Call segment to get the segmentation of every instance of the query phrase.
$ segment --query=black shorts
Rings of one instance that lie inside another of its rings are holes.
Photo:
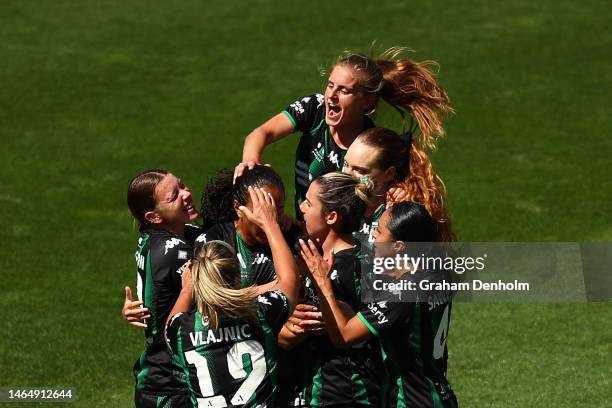
[[[182,408],[191,406],[190,394],[159,395],[148,394],[138,390],[135,390],[135,408]]]

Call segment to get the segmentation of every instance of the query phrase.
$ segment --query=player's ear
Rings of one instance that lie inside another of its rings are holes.
[[[336,211],[330,211],[329,213],[325,215],[325,219],[327,224],[331,226],[332,225],[336,224],[339,220],[339,213]]]
[[[240,205],[238,201],[237,200],[233,200],[232,205],[239,219],[244,217],[244,216],[243,212],[239,209]]]
[[[160,224],[163,220],[159,213],[155,211],[147,211],[144,216],[145,220],[152,224]]]
[[[405,242],[401,241],[395,241],[392,246],[395,252],[400,252],[405,250],[406,249],[406,245]]]

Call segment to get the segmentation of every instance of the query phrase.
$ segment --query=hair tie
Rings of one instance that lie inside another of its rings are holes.
[[[361,184],[366,184],[370,181],[370,177],[367,175],[362,175],[364,176],[360,176],[359,180]]]

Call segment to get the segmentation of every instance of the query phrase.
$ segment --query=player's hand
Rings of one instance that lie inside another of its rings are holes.
[[[253,210],[249,210],[246,206],[240,206],[239,209],[246,217],[250,221],[254,223],[265,231],[265,228],[278,224],[277,217],[277,212],[274,200],[271,194],[266,192],[262,188],[248,186],[248,188]]]
[[[143,328],[147,329],[146,319],[148,319],[152,316],[148,313],[148,308],[142,307],[144,302],[142,301],[133,301],[132,297],[131,288],[127,286],[125,288],[125,298],[124,305],[122,311],[122,317],[130,324],[136,327]]]
[[[386,205],[389,209],[393,204],[409,200],[409,194],[405,187],[398,183],[394,183],[387,191],[386,200]]]
[[[262,163],[252,161],[246,161],[238,164],[235,168],[234,172],[233,181],[235,182],[236,178],[240,177],[247,168],[251,170],[257,165]],[[265,166],[270,167],[272,166],[269,164],[264,164]]]
[[[181,275],[182,287],[183,290],[191,290],[193,289],[192,276],[190,268],[191,266],[191,261],[188,261],[186,267]]]
[[[292,315],[289,318],[286,323],[287,329],[296,335],[307,333],[316,333],[324,331],[325,327],[325,323],[322,319],[322,315],[315,306],[304,304],[297,304]]]
[[[307,242],[301,239],[299,240],[300,248],[300,254],[307,267],[308,273],[319,286],[327,280],[333,264],[334,258],[333,249],[329,254],[328,258],[324,259],[320,254],[314,242],[310,238]]]

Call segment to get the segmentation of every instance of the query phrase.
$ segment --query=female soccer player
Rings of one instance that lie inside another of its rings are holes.
[[[223,241],[213,240],[197,247],[191,264],[192,286],[186,273],[185,285],[171,313],[172,317],[166,329],[167,342],[189,384],[191,402],[184,407],[218,407],[233,406],[256,407],[274,407],[278,388],[277,349],[276,342],[278,333],[291,311],[290,305],[295,303],[297,288],[297,266],[276,220],[277,214],[272,194],[260,188],[248,188],[252,210],[244,206],[239,207],[245,216],[264,232],[271,247],[277,279],[274,291],[268,291],[258,296],[262,289],[254,286],[243,287],[241,283],[241,270],[234,249]],[[196,304],[196,311],[188,312],[192,307],[194,296]]]
[[[374,185],[369,181],[364,183],[348,174],[334,172],[318,177],[309,187],[305,200],[301,205],[306,231],[311,239],[319,242],[323,251],[328,252],[333,249],[336,256],[333,266],[332,279],[333,290],[337,297],[353,310],[360,310],[360,273],[359,262],[356,258],[352,233],[357,227],[364,213]],[[315,336],[308,333],[295,333],[285,327],[279,337],[281,344],[287,348],[298,347],[297,354],[302,355],[303,369],[303,383],[302,392],[296,398],[297,406],[319,407],[324,406],[336,407],[379,406],[379,372],[382,364],[378,364],[380,353],[375,342],[366,342],[345,350],[337,350],[326,335]],[[317,306],[321,300],[317,295],[311,281],[307,280],[305,284],[306,303]]]
[[[363,244],[371,244],[373,240],[372,233],[389,200],[387,194],[392,185],[406,193],[401,201],[413,201],[424,205],[438,224],[438,241],[451,241],[453,237],[449,216],[445,203],[445,187],[433,168],[430,158],[425,151],[416,144],[412,143],[412,139],[409,133],[400,136],[392,130],[383,128],[370,128],[361,133],[349,148],[346,154],[343,166],[343,171],[358,177],[366,176],[371,178],[376,187],[364,221],[356,235],[357,239]]]
[[[266,234],[258,225],[250,220],[240,208],[242,206],[253,211],[253,204],[250,199],[248,187],[253,186],[261,188],[265,193],[269,193],[275,200],[278,218],[284,218],[285,189],[281,178],[272,168],[261,165],[257,165],[251,169],[247,169],[233,182],[233,176],[231,172],[221,172],[208,183],[202,195],[201,204],[201,215],[204,225],[212,226],[195,240],[200,243],[212,240],[220,240],[229,244],[237,254],[240,264],[242,285],[245,287],[253,284],[262,285],[274,280],[275,272],[270,248]],[[291,248],[300,232],[295,229],[291,229],[284,234]]]
[[[185,224],[197,218],[197,212],[192,204],[190,190],[174,175],[164,170],[155,169],[146,171],[133,178],[129,185],[127,199],[129,208],[140,227],[140,235],[135,256],[138,273],[138,297],[145,309],[138,312],[137,308],[124,307],[124,316],[131,324],[145,328],[146,347],[133,368],[136,379],[135,401],[136,407],[183,406],[188,400],[188,390],[185,382],[173,375],[177,368],[171,359],[163,338],[164,325],[169,313],[181,290],[181,277],[193,249],[184,240]],[[147,324],[142,323],[142,318],[148,318]]]
[[[302,255],[314,280],[329,336],[336,347],[345,347],[377,337],[380,341],[386,356],[385,365],[391,377],[385,406],[394,407],[426,407],[445,408],[457,406],[457,400],[446,378],[447,360],[447,349],[446,345],[451,309],[451,301],[438,298],[434,303],[423,299],[416,303],[398,302],[390,292],[388,300],[363,305],[354,317],[347,317],[340,308],[331,273],[334,263],[334,254],[330,252],[327,261],[318,253],[314,243],[301,243]],[[437,237],[437,226],[424,207],[412,202],[401,202],[385,211],[374,234],[378,245],[401,249],[409,242],[434,242]]]
[[[374,112],[381,98],[400,112],[403,118],[410,116],[415,119],[421,134],[420,142],[423,147],[434,148],[436,136],[443,134],[442,118],[445,113],[452,112],[448,96],[438,83],[437,78],[428,68],[429,63],[396,58],[404,49],[392,48],[382,54],[381,58],[375,59],[358,54],[346,53],[338,59],[332,68],[324,95],[316,94],[302,98],[251,132],[245,139],[242,162],[236,167],[235,174],[240,175],[243,169],[260,162],[265,146],[299,130],[302,134],[296,153],[295,167],[296,211],[299,219],[299,205],[303,202],[310,182],[322,174],[341,170],[344,156],[348,148],[360,132],[374,126],[367,114]]]

